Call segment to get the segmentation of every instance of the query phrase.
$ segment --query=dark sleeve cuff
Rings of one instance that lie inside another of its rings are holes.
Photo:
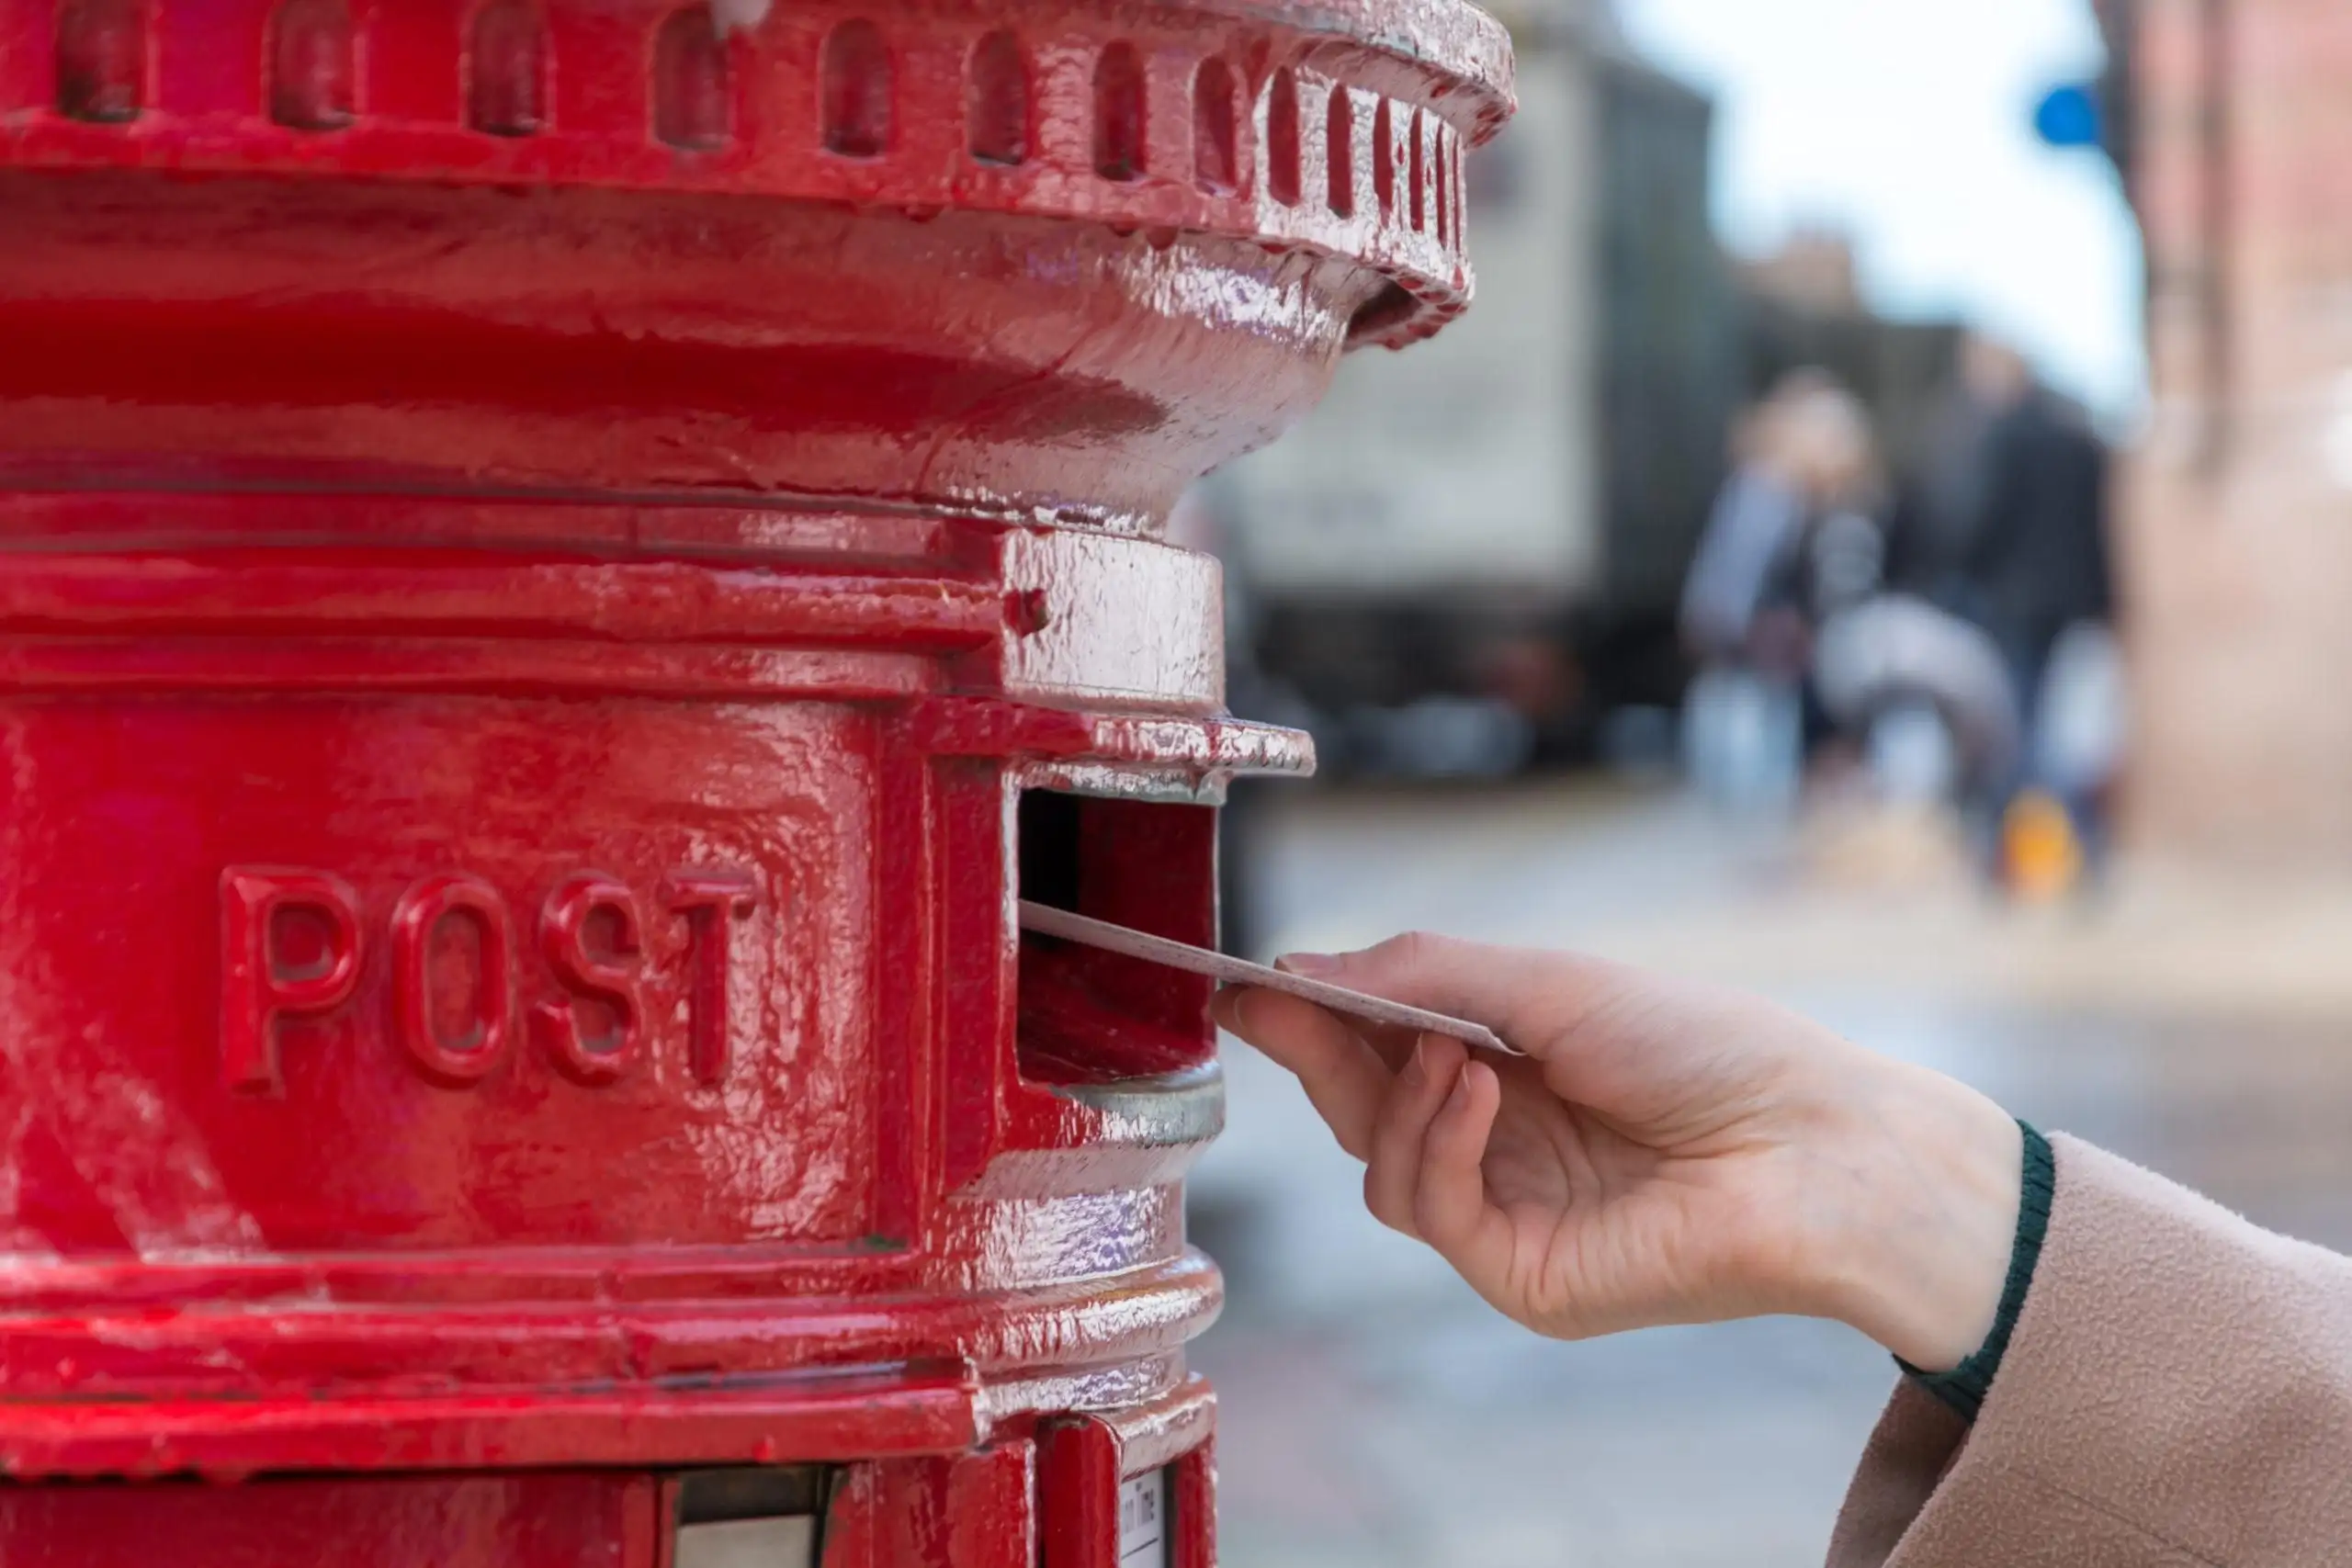
[[[2047,1229],[2054,1189],[2054,1159],[2048,1140],[2035,1129],[2020,1121],[2023,1146],[2021,1199],[2011,1258],[1993,1326],[1977,1350],[1951,1371],[1930,1374],[1898,1359],[1905,1373],[1963,1417],[1973,1422],[1994,1381],[2030,1287]]]

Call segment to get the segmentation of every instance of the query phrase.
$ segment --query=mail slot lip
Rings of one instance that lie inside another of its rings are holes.
[[[1004,1148],[965,1190],[975,1198],[1033,1200],[1160,1186],[1180,1181],[1225,1126],[1226,1087],[1222,1066],[1212,1061],[1182,1072],[1109,1084],[1037,1086],[1034,1092],[1080,1128],[1055,1138],[1037,1134],[1029,1147]]]
[[[1050,1091],[1104,1118],[1105,1143],[1143,1147],[1192,1145],[1208,1143],[1223,1130],[1225,1104],[1225,1077],[1221,1065],[1213,1060],[1177,1072],[1114,1082],[1053,1085]]]
[[[904,723],[911,742],[934,756],[1015,759],[1014,779],[1026,787],[1067,787],[1075,793],[1111,798],[1159,796],[1167,791],[1170,773],[1189,776],[1196,784],[1238,774],[1309,775],[1316,766],[1312,739],[1301,730],[1221,716],[1145,714],[956,694],[926,697],[910,704]],[[1070,768],[1082,768],[1082,783],[1060,775]]]

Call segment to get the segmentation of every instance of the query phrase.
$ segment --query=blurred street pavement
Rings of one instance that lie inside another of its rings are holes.
[[[1723,823],[1671,792],[1556,784],[1483,790],[1301,791],[1272,797],[1257,833],[1255,905],[1269,951],[1345,949],[1415,926],[1496,941],[1572,946],[1768,991],[1875,1047],[1955,1072],[2042,1126],[2074,1131],[2198,1186],[2266,1224],[2343,1247],[2352,1234],[2352,884],[2187,875],[2127,864],[2098,907],[2023,912],[1996,907],[1961,872],[1955,849],[1924,824],[1864,820],[1802,829]],[[1795,1320],[1660,1331],[1573,1347],[1539,1340],[1489,1313],[1430,1258],[1363,1213],[1358,1167],[1338,1153],[1287,1077],[1228,1042],[1229,1132],[1195,1173],[1194,1237],[1227,1267],[1231,1303],[1193,1359],[1219,1385],[1223,1559],[1232,1568],[1558,1568],[1818,1564],[1839,1494],[1894,1371],[1883,1354],[1842,1328]]]

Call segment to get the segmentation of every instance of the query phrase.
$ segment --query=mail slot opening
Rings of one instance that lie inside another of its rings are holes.
[[[1023,794],[1017,814],[1019,897],[1188,943],[1214,946],[1216,933],[1216,811],[1209,807],[1080,795],[1049,789]],[[1017,1018],[1018,1055],[1024,1077],[1049,1083],[1096,1083],[1178,1072],[1211,1060],[1216,1040],[1204,1016],[1212,982],[1142,961],[1024,931],[1020,943]]]

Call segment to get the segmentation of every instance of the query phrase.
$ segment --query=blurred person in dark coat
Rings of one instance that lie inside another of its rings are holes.
[[[1905,586],[1982,626],[2000,648],[2027,738],[2013,775],[2000,785],[1993,807],[2005,818],[2023,800],[2034,820],[2047,820],[2052,804],[2069,813],[2083,848],[2096,856],[2104,777],[2075,760],[2098,748],[2081,745],[2083,693],[2111,684],[2113,591],[2107,536],[2109,455],[2082,410],[2041,383],[2021,354],[1986,337],[1973,334],[1962,346],[1955,386],[1897,518],[1894,570]]]
[[[2082,411],[2041,384],[2016,352],[1984,340],[1972,340],[1964,355],[1964,375],[1984,398],[1990,416],[1982,433],[1973,497],[1977,513],[1962,542],[1960,568],[1979,619],[1999,642],[2016,672],[2022,706],[2030,716],[2036,713],[2052,653],[2070,626],[2111,620],[2113,597],[2107,538],[2109,453]]]

